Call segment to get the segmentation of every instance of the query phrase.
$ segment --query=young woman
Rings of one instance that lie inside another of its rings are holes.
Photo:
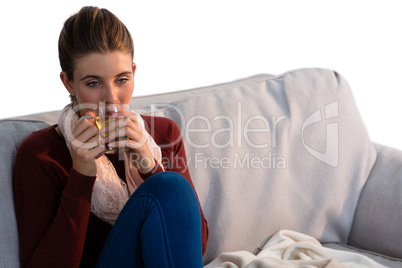
[[[58,124],[32,133],[19,147],[15,167],[14,190],[15,206],[20,239],[21,267],[202,267],[202,255],[206,248],[208,228],[186,165],[186,156],[178,127],[169,119],[157,117],[140,116],[130,111],[118,112],[115,127],[102,129],[108,136],[105,141],[112,147],[127,148],[125,152],[118,154],[104,154],[105,146],[101,144],[100,132],[94,124],[94,108],[100,104],[129,103],[134,89],[134,75],[136,68],[133,58],[134,50],[131,35],[122,22],[107,10],[94,7],[84,7],[65,22],[59,38],[59,57],[62,70],[60,77],[73,102],[62,110]],[[114,141],[120,137],[127,137],[122,141]]]

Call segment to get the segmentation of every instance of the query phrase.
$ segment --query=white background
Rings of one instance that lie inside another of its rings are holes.
[[[118,1],[54,1],[32,0],[10,1],[1,4],[0,29],[0,63],[1,93],[0,118],[61,109],[69,102],[68,94],[59,79],[60,69],[57,48],[58,37],[64,21],[85,5],[95,5],[107,8],[118,16],[132,33],[135,45],[135,61],[137,65],[134,96],[145,95],[199,87],[234,80],[261,73],[280,74],[289,70],[306,67],[322,67],[336,70],[349,82],[361,114],[373,141],[402,149],[402,129],[401,74],[402,52],[402,10],[400,2],[387,0],[378,1],[340,0],[336,1],[288,0],[265,1],[261,0],[225,1],[214,0],[194,1],[148,1],[142,0]]]

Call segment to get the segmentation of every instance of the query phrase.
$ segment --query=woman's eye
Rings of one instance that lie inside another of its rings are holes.
[[[125,81],[126,83],[128,79],[126,78],[120,78],[122,79],[118,79],[117,82],[121,84],[125,83]]]
[[[87,86],[92,87],[98,86],[100,83],[96,81],[91,81],[93,82],[89,82],[88,81]]]

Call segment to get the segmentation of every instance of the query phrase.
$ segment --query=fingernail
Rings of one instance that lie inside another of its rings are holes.
[[[83,119],[92,119],[95,117],[91,116],[83,116],[79,119],[78,123],[79,122]]]

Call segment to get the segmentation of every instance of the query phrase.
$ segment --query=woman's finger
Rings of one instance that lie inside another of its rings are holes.
[[[139,140],[136,138],[142,136],[142,132],[138,125],[138,122],[132,120],[137,120],[137,118],[135,114],[130,114],[129,113],[130,117],[121,118],[117,120],[109,122],[109,126],[104,128],[101,130],[106,137],[105,141],[108,142],[108,141],[112,141],[115,139],[123,137],[128,136],[128,138],[135,140]],[[135,132],[139,134],[137,135],[131,135],[122,130],[124,129],[128,132],[130,129]]]
[[[73,132],[72,134],[72,139],[70,139],[70,143],[76,147],[81,147],[89,149],[94,147],[94,143],[92,142],[88,142],[90,139],[95,138],[99,139],[99,132],[97,128],[95,126],[88,123],[84,129],[80,133],[79,130]],[[74,133],[75,132],[79,132],[78,134]]]

